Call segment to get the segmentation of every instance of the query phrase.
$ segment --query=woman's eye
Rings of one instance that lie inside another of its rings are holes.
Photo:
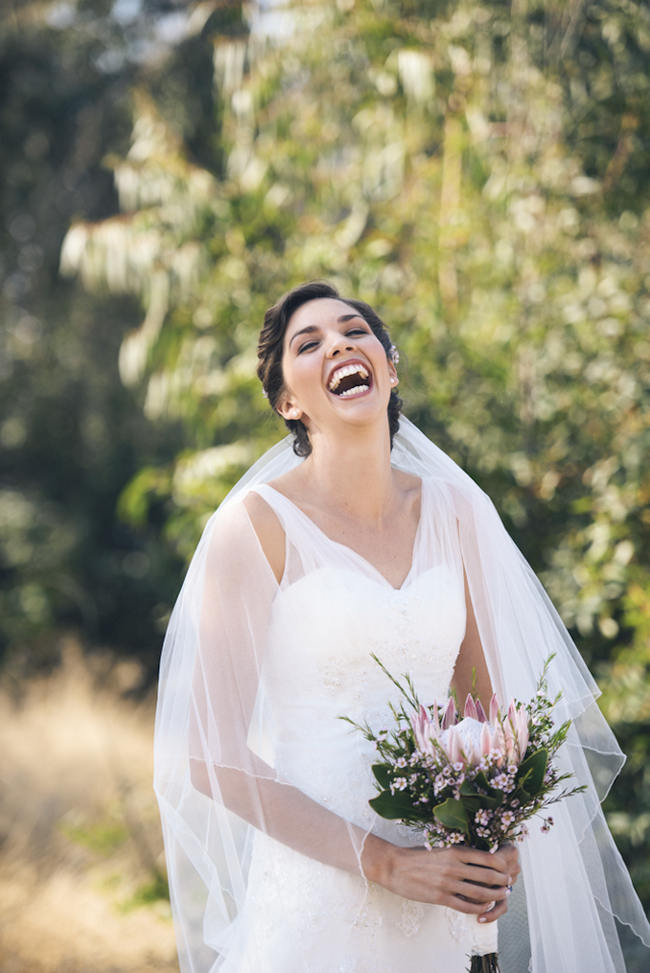
[[[307,351],[307,352],[318,346],[319,341],[314,339],[306,342],[299,346],[297,353],[299,355]],[[367,335],[370,333],[366,328],[360,327],[355,327],[347,330],[346,329],[345,336]]]

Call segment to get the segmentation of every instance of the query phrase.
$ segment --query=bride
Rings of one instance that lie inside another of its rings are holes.
[[[415,962],[428,973],[464,973],[470,956],[497,950],[497,919],[502,970],[553,973],[625,971],[614,918],[629,924],[648,942],[648,924],[598,805],[623,758],[594,701],[597,690],[564,627],[485,496],[452,462],[400,415],[396,351],[381,320],[367,304],[341,297],[327,284],[310,283],[293,290],[267,312],[258,347],[260,378],[269,401],[294,436],[271,450],[249,471],[207,525],[172,616],[162,656],[155,747],[155,781],[161,812],[181,969],[248,973],[399,973]],[[374,653],[395,674],[409,672],[423,701],[444,700],[452,687],[461,700],[474,685],[485,705],[491,697],[529,699],[551,651],[550,691],[563,690],[556,718],[574,720],[561,762],[588,791],[558,806],[551,834],[532,833],[521,848],[523,878],[510,896],[521,867],[516,849],[507,846],[494,854],[463,848],[425,850],[405,827],[376,817],[371,809],[373,748],[341,716],[379,728],[390,723],[391,685],[369,654]]]

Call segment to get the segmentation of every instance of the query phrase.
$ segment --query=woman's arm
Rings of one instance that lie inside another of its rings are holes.
[[[462,710],[467,694],[471,692],[478,696],[487,714],[493,690],[479,633],[466,574],[463,571],[466,609],[466,630],[458,655],[452,680],[452,686],[456,693],[459,704]]]
[[[493,689],[480,636],[466,574],[463,570],[466,611],[466,629],[456,662],[452,683],[461,711],[468,692],[478,698],[487,714],[493,693]],[[510,845],[499,850],[492,858],[499,856],[498,867],[502,878],[504,867],[508,878],[506,885],[512,885],[520,873],[519,855],[515,847]],[[489,921],[494,920],[507,911],[507,897],[504,892],[503,896],[495,896],[498,905],[489,913]],[[450,870],[453,876],[456,862],[451,863],[443,862],[443,867]],[[491,884],[495,876],[491,877],[483,880]]]

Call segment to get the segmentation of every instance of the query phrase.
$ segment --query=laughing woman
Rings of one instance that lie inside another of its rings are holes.
[[[598,806],[623,758],[594,701],[597,689],[553,608],[479,487],[400,414],[396,352],[381,320],[367,304],[341,296],[327,284],[311,283],[288,293],[267,312],[259,341],[259,375],[272,408],[286,421],[291,434],[250,469],[207,525],[171,619],[163,653],[156,727],[156,785],[161,811],[181,970],[239,973],[398,973],[414,965],[427,973],[464,973],[470,955],[495,951],[498,918],[503,973],[531,969],[535,973],[624,972],[614,917],[630,924],[648,942],[649,928]],[[511,901],[508,895],[520,872],[519,856],[511,846],[491,854],[466,848],[425,850],[408,830],[371,812],[373,747],[338,717],[379,726],[390,721],[390,685],[370,654],[375,653],[392,672],[409,672],[423,701],[444,700],[452,687],[463,699],[476,672],[478,696],[529,699],[551,651],[550,691],[564,690],[557,717],[574,720],[561,764],[588,790],[557,808],[555,829],[548,835],[531,834],[520,851],[523,873]]]

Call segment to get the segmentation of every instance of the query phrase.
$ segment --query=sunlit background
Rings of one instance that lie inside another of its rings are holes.
[[[177,969],[158,822],[150,781],[154,685],[162,633],[185,567],[207,516],[241,472],[280,434],[255,380],[255,338],[266,306],[292,285],[318,276],[377,307],[400,350],[401,390],[408,415],[480,481],[542,579],[603,689],[602,705],[629,759],[606,805],[608,820],[646,906],[650,903],[650,480],[649,467],[650,265],[650,9],[644,0],[335,0],[237,3],[226,0],[13,0],[0,14],[1,311],[0,358],[0,653],[0,972],[92,973]],[[628,970],[643,969],[631,947]]]

